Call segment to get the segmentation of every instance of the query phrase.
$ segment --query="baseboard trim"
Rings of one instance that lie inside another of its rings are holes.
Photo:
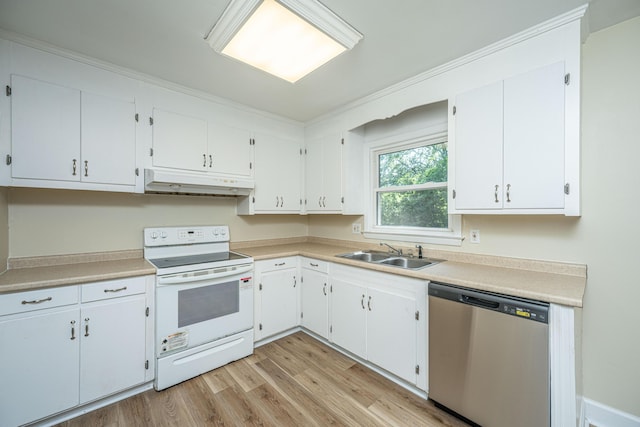
[[[580,427],[588,427],[591,425],[598,427],[606,427],[610,426],[621,427],[640,427],[640,417],[627,413],[587,398],[583,398],[583,409],[581,413]]]

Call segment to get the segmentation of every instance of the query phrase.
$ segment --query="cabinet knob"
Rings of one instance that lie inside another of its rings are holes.
[[[84,176],[87,177],[88,177],[88,160],[85,160],[84,163]]]
[[[71,326],[71,335],[70,340],[74,340],[76,339],[75,334],[75,325],[76,321],[74,320],[73,320],[70,322]]]
[[[206,154],[203,154],[203,167],[206,167],[206,162],[207,164],[206,159]]]
[[[76,176],[77,166],[77,161],[78,160],[74,159],[72,161],[72,175],[75,176]]]
[[[511,184],[507,184],[506,189],[506,200],[509,204],[511,202],[510,197],[510,192]]]
[[[499,203],[498,194],[499,185],[495,185],[494,193],[495,203]]]

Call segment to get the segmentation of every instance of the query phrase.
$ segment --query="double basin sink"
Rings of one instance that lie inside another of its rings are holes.
[[[336,256],[348,259],[362,261],[367,263],[391,266],[413,270],[417,270],[428,266],[438,264],[440,260],[425,258],[419,258],[409,257],[382,252],[370,251],[357,251]]]

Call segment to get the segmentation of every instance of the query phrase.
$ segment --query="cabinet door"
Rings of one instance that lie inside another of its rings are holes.
[[[502,209],[503,125],[503,85],[501,81],[493,84],[467,92],[456,97],[455,132],[455,209]]]
[[[12,177],[17,178],[74,181],[80,181],[80,91],[65,87],[20,76],[13,75],[11,79],[12,88],[11,103],[12,153]]]
[[[358,356],[366,359],[367,351],[366,333],[367,325],[367,313],[365,308],[367,301],[367,292],[365,287],[340,279],[332,278],[331,309],[331,324],[332,328],[331,337],[332,342],[342,347]]]
[[[564,63],[560,62],[508,79],[504,81],[504,197],[504,208],[509,209],[564,208],[565,151],[564,136]]]
[[[322,197],[324,196],[323,175],[322,152],[322,138],[314,139],[306,144],[305,167],[305,192],[306,208],[307,212],[322,211]]]
[[[81,320],[80,403],[85,403],[108,395],[144,382],[145,378],[146,309],[146,299],[144,294],[135,296],[119,298],[82,305]]]
[[[329,211],[341,211],[342,207],[341,199],[342,197],[342,147],[340,135],[333,135],[323,142],[323,157],[322,161],[323,165],[323,184],[324,190],[323,209]]]
[[[207,156],[208,148],[208,129],[206,120],[199,118],[153,108],[153,166],[202,171],[208,170],[209,160]]]
[[[110,184],[135,185],[135,103],[109,98],[94,94],[83,92],[81,96],[81,115],[82,119],[81,134],[82,145],[81,180],[87,182]]]
[[[208,155],[211,156],[210,170],[217,173],[236,175],[247,177],[251,176],[252,170],[250,165],[252,161],[251,155],[250,132],[247,130],[235,128],[218,124],[210,125],[209,134],[209,140]]]
[[[306,207],[308,212],[340,211],[342,207],[341,199],[342,195],[342,148],[340,134],[333,134],[324,137],[318,138],[309,142],[306,147],[305,170]]]
[[[255,152],[255,201],[254,210],[257,212],[261,211],[295,213],[300,213],[300,156],[300,144],[294,141],[265,134],[256,135]]]
[[[398,376],[410,382],[415,384],[416,380],[417,336],[416,303],[415,298],[404,296],[388,290],[369,288],[367,303],[367,359],[373,363]]]
[[[260,280],[261,317],[259,327],[261,328],[259,336],[261,338],[267,337],[288,330],[298,325],[298,310],[297,303],[298,299],[297,290],[297,284],[296,268],[262,273]]]
[[[2,345],[0,352],[0,376],[2,383],[0,390],[0,425],[5,426],[21,425],[70,408],[78,404],[79,360],[79,310],[75,308],[57,310],[0,322],[0,341]],[[110,376],[109,372],[102,373]]]
[[[328,338],[328,300],[329,286],[327,274],[307,269],[302,269],[303,279],[301,286],[301,314],[302,312],[301,322],[302,326],[319,335],[324,338]]]

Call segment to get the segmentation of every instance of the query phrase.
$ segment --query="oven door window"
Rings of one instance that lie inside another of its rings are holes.
[[[239,312],[239,280],[233,281],[178,291],[178,326],[183,327],[207,321],[235,313]]]

